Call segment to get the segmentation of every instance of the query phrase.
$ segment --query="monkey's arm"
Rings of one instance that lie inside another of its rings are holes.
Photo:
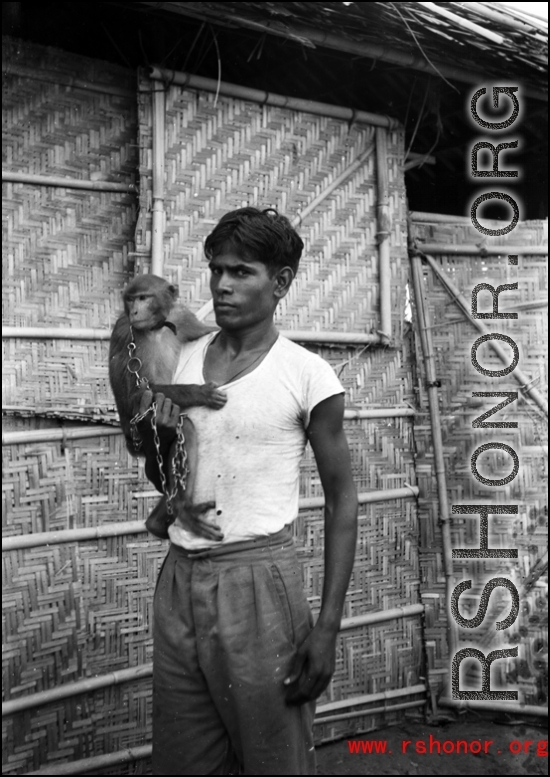
[[[205,406],[214,409],[221,409],[225,404],[227,400],[227,396],[224,392],[219,390],[214,383],[207,383],[203,385],[193,384],[170,385],[162,384],[151,384],[151,388],[155,394],[160,393],[178,405],[183,410],[192,406]]]

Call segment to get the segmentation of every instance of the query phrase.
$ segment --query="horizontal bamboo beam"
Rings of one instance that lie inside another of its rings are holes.
[[[2,337],[11,339],[15,338],[30,339],[55,339],[78,340],[98,340],[109,341],[111,334],[111,330],[106,329],[92,328],[51,327],[6,326],[2,328]]]
[[[2,170],[2,182],[20,183],[41,186],[59,187],[73,189],[79,189],[106,192],[114,192],[137,193],[137,188],[134,184],[130,184],[104,181],[96,181],[45,175],[31,174]]]
[[[523,705],[517,702],[503,701],[461,701],[455,700],[449,697],[443,697],[438,700],[438,704],[445,707],[451,707],[463,710],[470,710],[474,711],[481,710],[486,710],[492,712],[501,712],[513,714],[517,716],[527,715],[534,716],[548,717],[548,708],[531,705]]]
[[[79,439],[95,438],[105,436],[117,436],[121,434],[120,426],[96,424],[84,426],[65,428],[42,429],[6,432],[2,432],[2,445],[58,442]],[[363,410],[353,409],[344,410],[344,420],[367,420],[386,419],[404,417],[412,417],[416,414],[414,409],[406,407],[404,408],[379,408]]]
[[[68,698],[139,679],[151,677],[153,670],[152,662],[146,664],[68,683],[63,684],[54,688],[28,695],[2,703],[2,717],[14,714]],[[386,611],[370,613],[366,615],[342,619],[339,631],[341,632],[362,626],[374,625],[385,621],[418,615],[424,611],[424,605],[417,604],[394,608]]]
[[[349,56],[357,56],[390,63],[409,69],[420,71],[436,77],[443,77],[477,86],[483,79],[491,78],[490,74],[477,69],[469,70],[448,64],[444,61],[431,59],[427,61],[424,56],[413,49],[407,51],[400,47],[392,48],[386,41],[378,42],[362,40],[354,40],[348,35],[335,34],[316,27],[273,20],[263,22],[249,19],[233,12],[225,18],[218,14],[215,19],[211,14],[198,12],[196,3],[171,3],[170,12],[188,15],[205,20],[211,23],[226,24],[244,27],[297,42],[306,41],[314,45],[345,52]],[[548,93],[540,89],[532,88],[529,83],[514,79],[514,83],[522,86],[522,94],[543,101],[548,101]],[[158,7],[158,3],[145,2],[140,4]],[[171,75],[173,71],[164,71]]]
[[[68,775],[90,773],[94,773],[99,770],[150,757],[152,753],[152,745],[143,745],[116,752],[71,762],[57,764],[35,771],[25,773],[38,777],[49,775]],[[407,689],[401,689],[380,694],[372,694],[339,702],[339,709],[344,709],[358,705],[378,701],[384,701],[396,698],[403,698],[420,693],[426,693],[426,685],[418,685]],[[408,707],[419,706],[425,703],[426,699],[419,699],[412,702],[363,710],[356,710],[350,713],[344,713],[349,717],[358,717],[366,715],[378,714]],[[343,719],[342,714],[314,720],[315,725],[320,725],[331,722],[336,719]],[[327,711],[333,705],[328,704],[317,708],[317,715],[322,714]]]
[[[19,327],[5,326],[2,330],[2,337],[9,338],[84,340],[109,340],[111,336],[111,330],[107,329],[61,327]],[[283,330],[279,333],[294,342],[328,344],[361,345],[375,344],[380,342],[380,335],[358,332],[348,332],[301,330]]]
[[[2,550],[18,550],[26,548],[64,543],[106,538],[146,532],[145,522],[137,520],[105,524],[93,527],[59,530],[22,535],[2,537]],[[406,498],[415,498],[420,494],[417,486],[408,486],[404,488],[389,489],[367,492],[358,495],[359,504],[370,504]],[[325,503],[324,497],[312,497],[299,500],[299,509],[313,509],[323,507]],[[152,491],[152,495],[157,493]]]
[[[56,687],[8,701],[2,703],[2,717],[38,707],[82,694],[90,693],[100,689],[117,685],[127,682],[152,676],[152,662],[143,665],[115,671],[101,675],[59,685]]]
[[[328,703],[318,707],[316,711],[317,716],[327,713],[345,709],[355,706],[380,702],[390,701],[394,699],[402,698],[422,693],[426,693],[427,688],[425,684],[418,684],[407,688],[403,688],[374,693]]]
[[[548,255],[548,246],[508,245],[494,246],[496,245],[486,245],[480,246],[473,244],[454,244],[432,243],[422,243],[418,242],[418,248],[423,252],[427,254],[456,255],[474,255],[478,256],[491,255],[540,255],[544,256]]]
[[[384,714],[426,705],[427,703],[427,698],[422,698],[413,701],[376,707],[372,708],[356,710],[346,713],[337,714],[314,720],[314,725],[330,724],[340,721],[378,714]],[[342,739],[339,735],[336,739]],[[322,740],[324,745],[326,740]]]
[[[126,88],[110,84],[102,84],[98,82],[92,82],[72,77],[58,71],[54,72],[50,71],[49,78],[44,71],[39,70],[35,67],[27,67],[17,64],[3,63],[3,76],[6,77],[12,75],[16,76],[53,84],[57,87],[61,85],[75,89],[81,89],[96,92],[102,94],[110,94],[124,97],[128,97],[135,100],[136,94],[135,89]],[[127,70],[129,77],[135,79],[135,71]]]
[[[343,631],[363,626],[367,626],[391,620],[420,615],[426,610],[424,604],[413,604],[400,607],[391,608],[382,612],[374,612],[363,615],[355,616],[342,620],[340,630]]]
[[[151,757],[153,745],[149,744],[125,749],[114,753],[110,753],[70,762],[64,762],[45,767],[46,768],[24,773],[28,776],[45,776],[52,775],[62,777],[65,775],[72,775],[89,773],[92,774],[97,774],[100,770],[108,768],[112,769],[120,765]]]
[[[454,223],[472,226],[471,216],[461,216],[446,214],[415,211],[411,211],[409,214],[413,224],[420,223],[440,223],[447,224]],[[485,223],[492,227],[502,227],[502,221],[495,219],[484,219]]]
[[[399,121],[388,116],[380,115],[368,112],[306,99],[281,95],[261,90],[225,82],[200,76],[152,66],[149,78],[171,84],[213,92],[225,96],[237,98],[272,106],[307,112],[313,114],[343,119],[349,122],[369,124],[375,126],[391,129],[396,129],[402,126]]]

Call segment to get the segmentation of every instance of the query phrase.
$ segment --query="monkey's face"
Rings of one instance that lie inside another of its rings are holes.
[[[128,295],[125,299],[125,305],[127,314],[131,325],[137,330],[150,330],[161,320],[160,309],[154,294],[144,294],[134,296]]]
[[[216,322],[222,329],[231,330],[246,329],[265,321],[271,320],[279,300],[287,293],[289,285],[279,272],[271,276],[265,264],[259,261],[244,258],[228,250],[212,258],[209,264],[211,275],[210,284],[213,300]]]

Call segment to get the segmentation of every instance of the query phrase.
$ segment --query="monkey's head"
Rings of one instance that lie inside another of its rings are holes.
[[[125,311],[132,327],[139,331],[153,329],[166,320],[178,297],[178,291],[176,287],[170,284],[164,279],[154,275],[139,275],[126,288],[123,293]]]

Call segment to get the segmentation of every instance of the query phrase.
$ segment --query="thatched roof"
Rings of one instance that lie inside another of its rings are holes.
[[[527,93],[540,97],[547,93],[547,23],[522,11],[493,3],[367,2],[352,3],[328,2],[148,2],[135,4],[153,7],[158,11],[185,15],[222,25],[248,29],[293,40],[308,48],[326,47],[401,65],[455,80],[477,84],[485,77],[519,81],[525,85]]]

